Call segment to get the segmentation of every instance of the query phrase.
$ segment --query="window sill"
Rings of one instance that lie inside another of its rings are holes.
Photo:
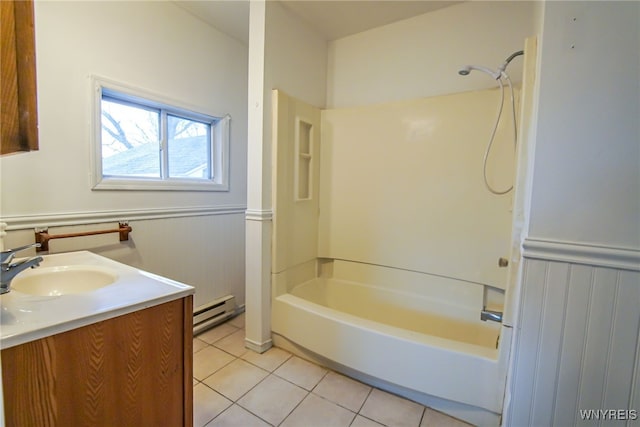
[[[176,179],[170,180],[136,179],[137,180],[127,179],[108,178],[102,180],[93,186],[92,190],[120,190],[159,191],[209,191],[207,192],[229,191],[229,185],[226,183],[217,183],[209,181],[203,181],[199,182],[180,180]]]

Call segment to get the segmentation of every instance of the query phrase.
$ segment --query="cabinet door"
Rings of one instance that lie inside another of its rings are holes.
[[[36,85],[35,40],[34,26],[33,5],[32,0],[1,0],[0,5],[0,12],[2,25],[0,31],[1,40],[0,61],[1,90],[0,94],[1,104],[1,125],[0,154],[4,154],[21,151],[38,150],[38,144]]]
[[[8,426],[192,426],[192,297],[188,297],[7,349],[2,351],[2,366],[6,422]]]

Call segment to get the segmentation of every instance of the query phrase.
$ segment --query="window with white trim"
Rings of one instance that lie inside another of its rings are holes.
[[[94,129],[94,189],[217,191],[228,191],[228,171],[229,127],[230,117],[205,114],[146,93],[94,77],[95,100]]]

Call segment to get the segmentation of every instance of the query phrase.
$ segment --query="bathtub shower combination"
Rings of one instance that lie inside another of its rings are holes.
[[[512,186],[515,177],[514,122],[495,120],[495,103],[505,101],[502,82],[500,88],[355,108],[320,111],[274,90],[274,201],[271,327],[275,344],[371,384],[399,394],[475,424],[498,425],[503,403],[512,327],[511,319],[503,319],[505,292],[515,276],[513,258],[512,192],[494,190]],[[467,72],[480,69],[500,81],[513,55],[495,72],[479,66],[466,66]],[[527,95],[509,86],[510,95],[516,100]]]
[[[455,402],[500,413],[503,387],[498,383],[505,359],[500,354],[498,339],[507,340],[498,323],[480,321],[478,311],[462,304],[451,303],[443,294],[447,293],[452,300],[456,293],[464,298],[466,287],[471,285],[440,277],[427,278],[412,272],[398,272],[388,268],[337,260],[318,260],[320,271],[333,270],[332,274],[324,272],[278,295],[273,302],[272,327],[276,344],[366,382],[406,396],[437,409],[454,409],[453,414],[463,417],[464,406],[447,402]],[[486,425],[496,421],[487,413],[469,420]],[[437,291],[431,295],[415,292],[418,286]],[[369,274],[379,278],[360,283],[356,278]],[[313,264],[301,268],[313,272]],[[395,275],[400,281],[384,281]]]

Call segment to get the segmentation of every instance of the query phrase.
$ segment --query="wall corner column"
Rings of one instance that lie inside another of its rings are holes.
[[[246,213],[246,287],[245,346],[254,351],[261,353],[267,350],[272,346],[271,333],[271,247],[272,225],[272,214],[270,210],[254,210],[248,209]]]
[[[261,353],[269,349],[272,345],[270,320],[271,316],[271,245],[272,219],[270,187],[271,176],[269,151],[270,141],[266,141],[263,132],[266,106],[264,106],[266,2],[262,0],[250,1],[248,91],[248,147],[246,233],[246,259],[245,264],[246,288],[245,347]]]

